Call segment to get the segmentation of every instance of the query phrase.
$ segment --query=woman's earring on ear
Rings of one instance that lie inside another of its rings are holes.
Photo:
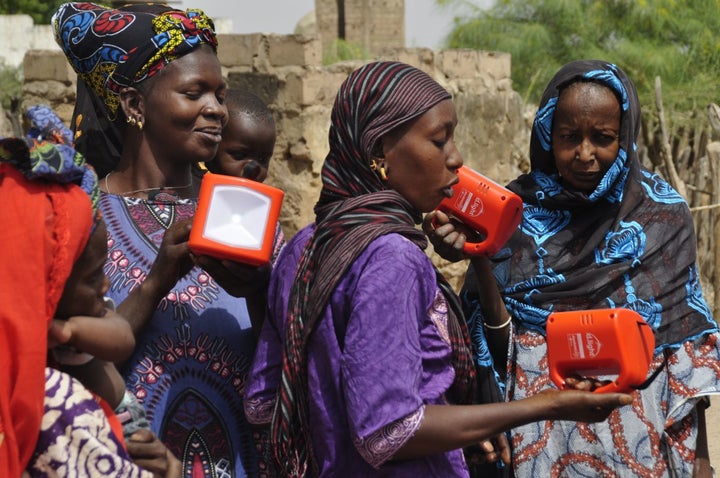
[[[387,181],[388,177],[387,178],[386,170],[384,166],[381,166],[380,169],[380,176],[383,181]]]
[[[133,126],[137,126],[140,131],[144,130],[143,129],[144,124],[142,120],[141,119],[137,119],[133,116],[129,116],[125,119],[127,123]]]
[[[370,165],[371,170],[378,172],[380,176],[383,181],[387,181],[387,176],[385,166],[380,164],[374,159],[372,159]]]

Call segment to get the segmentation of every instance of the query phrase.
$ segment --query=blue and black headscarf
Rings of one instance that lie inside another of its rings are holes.
[[[12,163],[28,180],[65,184],[75,183],[89,196],[94,219],[92,230],[102,218],[98,206],[100,193],[97,176],[94,169],[86,161],[84,157],[73,148],[72,132],[48,105],[38,104],[29,107],[25,114],[27,132],[25,138],[0,138],[0,162]]]
[[[530,148],[531,172],[510,183],[507,187],[521,196],[524,202],[523,220],[518,230],[497,257],[494,271],[508,310],[519,323],[544,334],[546,320],[551,312],[557,311],[623,307],[637,311],[655,331],[657,352],[718,329],[703,297],[696,258],[696,243],[692,218],[686,201],[660,176],[645,169],[639,162],[636,143],[640,127],[640,106],[635,88],[621,68],[603,61],[583,60],[569,63],[559,70],[546,89],[534,121]],[[563,89],[577,81],[591,81],[604,85],[614,92],[621,105],[620,150],[616,159],[596,188],[588,193],[565,189],[558,175],[552,150],[551,133],[556,104]]]

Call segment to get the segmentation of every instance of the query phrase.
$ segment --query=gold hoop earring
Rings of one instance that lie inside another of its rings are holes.
[[[386,170],[384,166],[381,166],[380,169],[380,176],[383,181],[387,181],[388,177],[387,178]]]
[[[376,160],[374,159],[372,159],[370,165],[371,170],[376,171],[377,171],[378,167],[378,164]]]
[[[140,131],[144,130],[143,129],[144,124],[143,123],[141,120],[137,120],[137,126]]]
[[[136,123],[136,119],[134,117],[130,116],[129,115],[126,119],[126,122],[129,124],[134,126]]]

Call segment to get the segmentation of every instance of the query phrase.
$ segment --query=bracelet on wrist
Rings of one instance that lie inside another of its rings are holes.
[[[484,321],[483,324],[486,329],[493,330],[498,330],[502,329],[506,327],[511,323],[512,317],[513,316],[509,316],[506,321],[498,325],[492,325],[488,324]]]

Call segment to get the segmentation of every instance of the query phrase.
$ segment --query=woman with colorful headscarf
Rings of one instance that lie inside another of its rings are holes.
[[[84,259],[92,241],[104,245],[104,228],[96,207],[99,194],[95,173],[71,147],[53,142],[10,138],[0,140],[0,216],[3,226],[0,236],[0,279],[3,285],[0,289],[0,312],[2,385],[0,392],[0,476],[18,477],[25,468],[31,476],[98,476],[114,469],[114,476],[151,477],[152,473],[141,469],[129,456],[124,444],[110,424],[111,412],[107,414],[88,390],[70,375],[46,366],[49,328],[52,320],[68,302],[92,291],[102,308],[101,287],[91,291],[89,278],[71,281],[76,273],[76,266]],[[141,449],[147,454],[148,448],[134,444],[134,451]],[[93,284],[103,285],[101,279]]]
[[[33,145],[31,163],[27,145],[22,139],[3,139],[0,146],[0,196],[3,206],[0,210],[1,227],[0,236],[2,265],[0,269],[0,321],[1,381],[0,392],[0,476],[18,476],[30,460],[39,432],[43,409],[47,352],[47,329],[75,260],[83,250],[93,221],[88,194],[77,185],[93,181],[87,174],[94,173],[63,157],[57,146],[47,143]],[[65,175],[64,181],[48,184],[41,180],[29,179]],[[79,204],[85,207],[87,214],[73,215]],[[45,157],[59,159],[52,162],[44,161]],[[19,291],[14,284],[23,284]]]
[[[423,213],[433,210],[450,191],[463,160],[454,143],[456,112],[449,93],[425,73],[401,62],[374,62],[353,71],[340,88],[331,114],[330,149],[322,170],[323,188],[315,208],[316,222],[298,232],[283,250],[273,271],[269,291],[269,316],[264,323],[248,384],[245,408],[250,422],[270,428],[271,439],[267,451],[282,476],[341,476],[466,477],[470,475],[461,447],[478,444],[519,423],[550,417],[590,421],[601,420],[612,410],[630,398],[619,393],[606,396],[576,391],[545,394],[509,404],[467,405],[478,400],[478,383],[488,378],[473,366],[468,335],[456,296],[425,254],[426,238],[416,227]],[[498,461],[507,449],[496,448],[486,457]]]
[[[476,330],[475,336],[501,334],[512,339],[505,369],[503,355],[499,367],[506,375],[507,399],[515,401],[552,387],[548,371],[545,325],[551,311],[617,308],[627,308],[638,312],[654,331],[656,346],[648,377],[657,373],[644,390],[633,391],[633,405],[614,411],[607,422],[590,425],[551,421],[517,427],[512,431],[513,465],[517,476],[693,476],[705,476],[709,471],[704,416],[707,396],[720,393],[720,357],[718,327],[704,299],[699,278],[693,222],[686,201],[659,176],[640,166],[636,143],[640,126],[640,106],[635,88],[622,69],[605,61],[573,61],[559,70],[546,89],[534,121],[530,146],[531,172],[510,183],[508,187],[524,199],[523,222],[504,250],[492,259],[494,275],[511,320],[501,325],[488,311],[477,288],[494,279],[482,275],[483,267],[474,259],[464,291],[477,325],[489,320],[490,326]],[[431,237],[439,247],[441,238]]]
[[[78,105],[100,106],[107,130],[99,130],[93,119],[94,109],[76,111],[77,145],[118,145],[111,140],[82,143],[83,135],[90,134],[119,138],[119,158],[105,148],[110,171],[101,181],[100,207],[108,227],[109,255],[105,270],[112,283],[108,294],[118,305],[118,311],[130,321],[136,336],[137,350],[122,368],[128,387],[144,405],[153,429],[183,463],[185,476],[257,476],[257,461],[251,431],[243,412],[244,383],[255,344],[249,308],[258,302],[264,310],[263,287],[267,285],[268,270],[246,267],[240,271],[249,277],[247,289],[234,288],[233,293],[246,297],[238,300],[218,285],[219,275],[210,275],[195,264],[187,245],[190,226],[196,207],[200,178],[193,174],[195,164],[214,158],[228,114],[223,102],[226,88],[216,54],[217,44],[212,21],[200,10],[181,11],[162,4],[131,4],[114,10],[88,2],[63,4],[52,18],[56,39],[93,99]]]

